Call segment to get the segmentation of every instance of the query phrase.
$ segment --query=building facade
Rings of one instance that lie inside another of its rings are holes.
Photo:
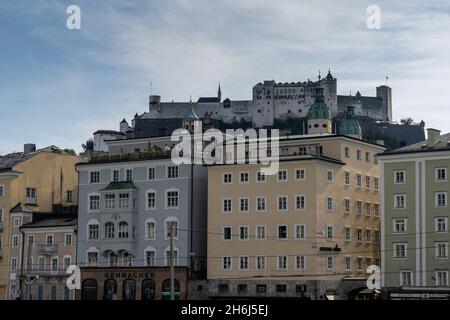
[[[341,292],[342,278],[367,277],[366,266],[379,263],[379,223],[380,203],[379,184],[380,172],[375,155],[384,150],[383,146],[367,142],[350,136],[322,133],[320,134],[280,138],[280,167],[276,175],[265,176],[260,172],[261,164],[212,165],[208,167],[208,269],[209,293],[211,297],[301,297],[317,299],[325,295],[337,295],[343,299],[348,292]]]
[[[79,173],[79,203],[77,263],[82,269],[83,279],[89,280],[85,286],[91,286],[94,280],[100,289],[105,285],[104,268],[110,268],[110,272],[124,268],[134,268],[138,271],[158,275],[158,279],[148,278],[130,281],[127,293],[134,292],[131,296],[118,291],[122,286],[114,286],[114,292],[105,296],[104,299],[120,298],[128,299],[132,296],[140,300],[143,296],[135,292],[141,292],[143,280],[155,281],[156,288],[162,288],[161,273],[167,276],[170,256],[169,243],[169,225],[175,223],[174,246],[174,257],[176,266],[180,267],[176,274],[186,272],[180,281],[180,290],[186,292],[186,282],[183,278],[200,276],[205,273],[206,253],[206,235],[200,231],[206,229],[206,197],[207,169],[200,165],[175,165],[170,158],[171,151],[147,149],[138,154],[134,152],[134,140],[123,140],[123,146],[117,148],[131,151],[116,154],[94,157],[89,162],[78,164],[77,169]],[[92,279],[92,270],[98,270],[98,277]],[[151,144],[150,140],[143,143],[147,146]],[[155,297],[163,297],[158,292]],[[104,296],[102,291],[97,297]],[[84,277],[89,273],[89,278]]]
[[[420,289],[422,293],[437,294],[443,290],[450,294],[449,281],[449,274],[450,264],[448,254],[448,245],[450,241],[450,234],[448,230],[449,211],[448,206],[448,195],[450,191],[450,183],[448,179],[448,172],[450,165],[450,134],[441,135],[438,130],[428,129],[428,139],[424,141],[380,155],[383,175],[382,190],[383,195],[382,236],[382,281],[384,287],[397,290],[402,287],[401,293],[408,297],[411,288]]]
[[[26,144],[23,152],[10,154],[0,157],[0,299],[16,299],[19,295],[20,286],[18,272],[23,261],[20,253],[17,249],[24,240],[19,228],[22,223],[19,219],[11,219],[12,209],[22,205],[34,212],[52,212],[55,204],[68,205],[77,205],[77,176],[74,165],[79,161],[78,157],[68,154],[54,146],[37,150],[34,144]]]

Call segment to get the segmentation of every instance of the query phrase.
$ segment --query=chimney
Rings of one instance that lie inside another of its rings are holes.
[[[26,143],[28,144],[24,144],[24,154],[26,154],[31,153],[36,151],[36,145],[31,143]]]
[[[427,131],[427,143],[428,147],[431,147],[435,145],[439,142],[440,138],[440,133],[441,131],[436,129],[430,128],[428,128]]]

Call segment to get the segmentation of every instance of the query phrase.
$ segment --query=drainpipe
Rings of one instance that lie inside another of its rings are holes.
[[[190,269],[190,278],[192,278],[193,269],[194,261],[194,256],[191,255],[193,245],[193,233],[194,235],[193,228],[193,189],[194,185],[193,180],[193,168],[194,164],[192,163],[191,162],[190,192],[190,239],[189,244],[190,242],[189,249]]]
[[[23,273],[23,267],[24,254],[25,240],[25,235],[22,229],[22,227],[20,227],[19,230],[22,235],[21,255],[20,269]],[[19,287],[21,290],[21,298],[22,300],[24,290],[22,290],[23,281],[22,278],[23,274],[19,279]],[[25,281],[25,285],[26,283],[28,281]]]

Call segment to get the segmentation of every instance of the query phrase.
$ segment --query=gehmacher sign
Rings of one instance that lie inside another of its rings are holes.
[[[133,272],[119,271],[117,272],[105,272],[104,275],[105,278],[110,279],[124,278],[131,279],[145,279],[152,278],[156,277],[154,272]]]

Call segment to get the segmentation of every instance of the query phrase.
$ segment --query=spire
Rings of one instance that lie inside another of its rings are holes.
[[[220,103],[221,100],[221,95],[222,95],[220,83],[219,81],[218,90],[217,96]]]
[[[320,82],[321,78],[321,73],[319,69],[318,75],[318,79]]]
[[[330,68],[328,69],[328,73],[326,77],[326,80],[333,80],[334,79],[331,73]]]

